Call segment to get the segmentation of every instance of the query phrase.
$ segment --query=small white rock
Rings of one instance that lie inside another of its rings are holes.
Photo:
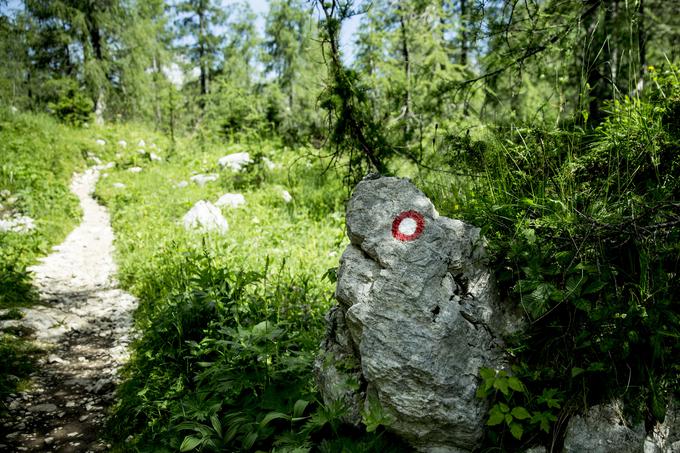
[[[290,203],[293,199],[293,198],[290,193],[286,190],[282,190],[281,194],[282,196],[282,197],[286,203]]]
[[[215,204],[220,207],[223,206],[228,206],[234,208],[242,205],[246,203],[245,197],[241,194],[233,193],[226,193],[219,198]]]
[[[137,149],[137,153],[141,155],[145,155],[146,154],[146,150],[142,149]]]
[[[183,188],[188,186],[188,182],[184,180],[176,184],[175,188]]]
[[[241,152],[239,153],[235,153],[224,156],[218,160],[218,164],[222,167],[228,167],[234,171],[238,172],[242,171],[247,164],[252,163],[249,153],[245,152]]]
[[[153,152],[152,151],[149,155],[150,159],[153,161],[161,161],[162,159],[157,155]]]
[[[97,145],[102,146],[106,145],[106,141],[102,139],[97,139],[95,142]]]
[[[128,171],[132,173],[138,173],[142,171],[142,168],[140,167],[134,166],[136,167],[132,167],[128,168]]]
[[[141,147],[145,147],[146,145],[145,141],[142,139],[138,142],[138,146]]]
[[[198,174],[191,177],[189,178],[200,186],[203,186],[208,182],[216,181],[219,177],[219,175],[215,174],[210,174],[206,175],[202,174]]]
[[[190,230],[197,229],[204,232],[211,231],[216,231],[224,234],[228,229],[228,224],[226,220],[222,215],[218,208],[211,203],[200,199],[183,217],[183,225],[186,230]]]
[[[112,185],[115,189],[116,188],[122,189],[127,187],[126,186],[124,183],[117,182],[112,184]]]
[[[55,354],[50,354],[48,357],[48,363],[65,363],[65,361],[61,358]]]
[[[118,143],[119,146],[123,148],[126,148],[127,146],[127,142],[124,140],[119,140]]]

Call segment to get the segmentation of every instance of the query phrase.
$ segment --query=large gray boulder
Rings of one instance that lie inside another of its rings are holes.
[[[475,449],[482,437],[487,404],[475,396],[481,367],[503,368],[507,365],[502,351],[501,337],[517,328],[517,318],[500,304],[492,273],[485,265],[485,254],[479,229],[460,221],[439,216],[430,200],[408,180],[388,177],[369,177],[358,184],[347,206],[347,230],[351,243],[341,257],[336,294],[339,304],[328,313],[328,331],[315,366],[319,388],[326,404],[341,403],[348,407],[346,421],[357,424],[361,421],[361,414],[381,408],[389,429],[409,442],[416,450],[424,452],[460,452]]]
[[[621,402],[616,400],[610,403],[593,406],[584,415],[577,415],[571,418],[566,431],[563,450],[564,453],[643,453],[646,434],[643,423],[633,424],[624,417]]]

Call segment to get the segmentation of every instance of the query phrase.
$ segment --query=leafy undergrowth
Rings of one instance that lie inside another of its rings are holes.
[[[136,321],[141,337],[134,345],[132,358],[126,368],[108,431],[118,451],[341,451],[399,451],[399,444],[373,425],[371,431],[342,425],[343,407],[328,407],[319,402],[312,371],[314,358],[324,331],[324,315],[332,300],[333,283],[323,277],[336,263],[345,244],[342,210],[345,193],[336,174],[325,172],[320,162],[304,157],[308,150],[290,150],[269,142],[226,146],[199,144],[188,140],[178,142],[173,151],[156,151],[163,160],[154,162],[135,150],[121,150],[117,166],[98,186],[97,194],[110,208],[116,235],[120,280],[140,298]],[[244,194],[246,204],[237,208],[223,207],[221,211],[230,226],[226,235],[183,230],[182,217],[199,199],[214,202],[226,192]],[[225,154],[248,151],[254,161],[239,173],[219,166],[216,161]],[[200,185],[189,179],[196,173],[217,175],[217,180]],[[290,192],[293,200],[287,203],[282,191]],[[136,173],[126,170],[137,166],[143,169]]]
[[[513,126],[499,135],[490,131],[475,138],[463,136],[451,147],[456,156],[466,156],[475,164],[452,169],[475,174],[449,185],[433,177],[422,182],[446,214],[466,218],[483,228],[505,298],[525,311],[527,330],[508,340],[508,351],[515,359],[511,370],[482,370],[479,396],[490,401],[486,447],[518,451],[536,442],[559,447],[567,419],[577,410],[615,398],[622,398],[630,415],[637,421],[645,421],[648,428],[664,418],[667,402],[680,387],[680,299],[680,245],[680,131],[677,120],[680,109],[680,82],[677,68],[652,72],[647,99],[623,99],[609,104],[609,116],[594,132],[568,126],[553,130]]]

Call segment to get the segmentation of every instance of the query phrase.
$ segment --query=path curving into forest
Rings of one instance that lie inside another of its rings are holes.
[[[35,273],[34,284],[40,293],[41,305],[21,310],[26,314],[20,321],[4,321],[28,329],[39,345],[47,351],[36,372],[32,375],[27,389],[14,395],[9,402],[10,416],[0,421],[0,451],[71,452],[107,451],[110,447],[100,438],[106,412],[112,403],[118,369],[126,361],[132,332],[132,314],[136,306],[136,298],[118,288],[115,278],[116,268],[113,258],[113,232],[107,210],[93,199],[92,194],[99,175],[98,169],[93,168],[74,176],[70,189],[79,197],[83,215],[83,221],[52,253],[31,269]]]

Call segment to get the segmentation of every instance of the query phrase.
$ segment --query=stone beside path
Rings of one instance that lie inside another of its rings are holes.
[[[113,233],[108,212],[91,197],[99,174],[98,169],[93,168],[74,176],[70,189],[79,197],[84,220],[52,253],[31,269],[35,275],[34,284],[40,293],[41,304],[34,307],[22,309],[25,315],[20,321],[0,321],[0,329],[13,326],[27,328],[38,345],[47,351],[25,391],[16,394],[8,401],[10,416],[0,420],[0,451],[65,452],[88,452],[107,451],[110,447],[101,438],[104,419],[113,399],[118,370],[128,357],[127,347],[132,336],[132,314],[136,306],[136,298],[118,288],[115,280],[116,266],[113,260]]]

